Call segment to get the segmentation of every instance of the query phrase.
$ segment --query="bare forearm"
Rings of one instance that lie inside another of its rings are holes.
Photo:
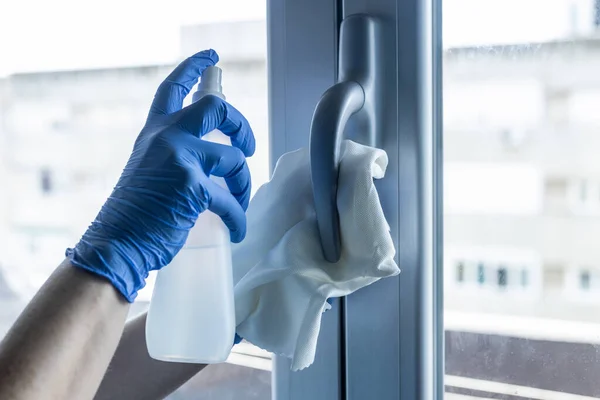
[[[175,390],[205,367],[205,365],[197,364],[169,363],[157,361],[149,357],[146,346],[145,333],[146,313],[128,322],[115,354],[110,364],[109,369],[97,393],[96,400],[143,400],[162,399]]]
[[[123,329],[129,305],[108,281],[72,266],[66,261],[61,264],[28,305],[0,345],[0,398],[20,400],[39,399],[90,399],[94,396],[117,345]]]

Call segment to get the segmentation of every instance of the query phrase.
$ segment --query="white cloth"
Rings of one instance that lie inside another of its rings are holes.
[[[233,247],[233,266],[237,328],[238,334],[250,342],[268,351],[290,358],[293,370],[305,368],[314,361],[322,314],[329,306],[326,302],[327,298],[347,295],[382,278],[398,274],[400,270],[394,260],[395,250],[373,180],[383,178],[388,162],[386,153],[382,150],[364,146],[347,140],[342,143],[337,202],[340,219],[342,249],[341,260],[333,265],[323,258],[316,221],[310,177],[308,149],[302,149],[285,154],[278,160],[272,179],[258,190],[247,211],[248,229],[246,239]]]

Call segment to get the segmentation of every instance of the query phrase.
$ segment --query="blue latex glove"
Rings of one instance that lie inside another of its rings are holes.
[[[238,344],[244,339],[236,333],[234,339],[234,345]]]
[[[251,183],[245,157],[254,154],[255,140],[248,122],[234,107],[214,96],[207,96],[182,110],[182,103],[206,67],[218,62],[217,53],[211,50],[201,52],[183,61],[158,88],[145,125],[136,141],[131,155],[114,190],[93,222],[74,249],[67,249],[66,255],[74,266],[90,271],[109,280],[129,302],[133,302],[138,292],[144,285],[149,272],[167,266],[183,245],[200,212],[209,210],[219,215],[230,230],[232,242],[240,242],[246,234],[245,210],[249,203]],[[217,128],[231,138],[233,147],[204,141],[199,138]],[[209,179],[209,175],[224,177],[230,190],[225,190]]]

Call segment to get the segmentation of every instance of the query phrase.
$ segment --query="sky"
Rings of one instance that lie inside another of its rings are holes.
[[[182,25],[251,19],[264,19],[266,15],[266,0],[68,0],[1,0],[0,5],[0,76],[15,72],[172,63],[179,58],[179,30]],[[552,40],[566,35],[576,27],[590,27],[593,0],[444,0],[444,41],[446,48],[455,46]]]
[[[1,0],[0,5],[0,76],[10,72],[152,64],[159,63],[170,63],[179,58],[179,30],[182,25],[250,19],[266,19],[266,0],[110,0]]]

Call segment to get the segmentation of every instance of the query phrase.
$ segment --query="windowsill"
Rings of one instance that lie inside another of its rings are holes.
[[[226,362],[237,365],[268,371],[272,371],[272,354],[247,342],[242,342],[235,346],[234,346],[230,355]]]

